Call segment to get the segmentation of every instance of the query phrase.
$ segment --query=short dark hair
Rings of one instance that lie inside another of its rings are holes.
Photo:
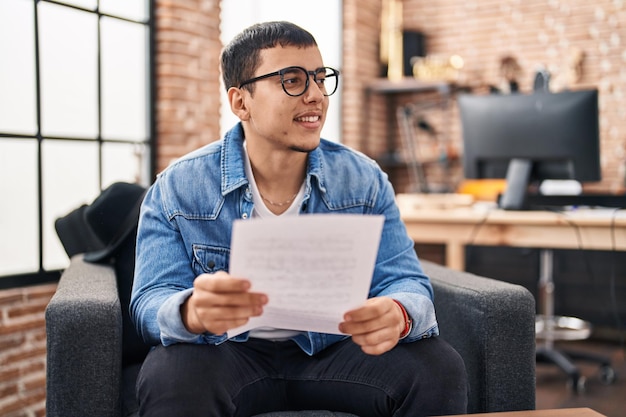
[[[221,56],[221,70],[226,91],[231,87],[238,87],[240,83],[253,77],[256,70],[260,64],[260,50],[273,48],[279,45],[283,47],[288,46],[304,47],[317,46],[315,39],[308,31],[290,22],[282,21],[273,21],[255,24],[245,29],[224,47]],[[253,83],[245,86],[253,93]]]

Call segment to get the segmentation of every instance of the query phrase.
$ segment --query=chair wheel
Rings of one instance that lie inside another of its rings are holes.
[[[575,394],[579,394],[584,392],[585,390],[586,382],[586,378],[583,376],[574,376],[569,379],[568,380],[567,385],[570,390]]]
[[[611,366],[605,365],[601,367],[600,366],[599,373],[600,379],[602,383],[608,385],[612,384],[616,381],[617,377],[617,375],[615,371]]]

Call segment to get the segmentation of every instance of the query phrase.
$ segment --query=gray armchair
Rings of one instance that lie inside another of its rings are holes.
[[[75,255],[62,275],[57,291],[46,309],[47,349],[47,391],[46,408],[48,417],[89,416],[136,416],[134,385],[140,364],[122,365],[122,310],[113,266],[86,263],[81,255]],[[463,356],[468,373],[470,389],[468,413],[535,409],[535,343],[534,334],[535,312],[534,299],[524,287],[456,271],[424,261],[424,268],[431,278],[435,292],[435,303],[442,336]],[[263,416],[345,416],[346,414],[318,411],[302,413],[270,413]]]

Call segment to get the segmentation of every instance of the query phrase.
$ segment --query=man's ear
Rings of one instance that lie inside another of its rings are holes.
[[[227,91],[229,103],[232,111],[241,121],[246,121],[250,118],[246,100],[250,94],[246,94],[241,88],[232,87]]]

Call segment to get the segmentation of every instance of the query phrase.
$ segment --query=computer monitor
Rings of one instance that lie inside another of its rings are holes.
[[[462,94],[458,98],[464,149],[463,154],[464,176],[469,179],[506,178],[506,189],[500,200],[500,206],[505,209],[523,209],[530,186],[547,179],[572,179],[582,182],[597,181],[601,180],[598,98],[598,90],[583,90],[554,93],[538,92],[533,94],[481,95]]]

